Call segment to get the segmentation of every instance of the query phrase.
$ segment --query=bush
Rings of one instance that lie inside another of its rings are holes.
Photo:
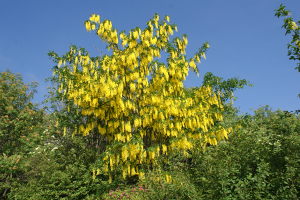
[[[147,200],[180,200],[178,199],[187,200],[195,200],[200,199],[199,195],[198,195],[196,187],[191,183],[190,179],[187,174],[182,172],[172,173],[172,182],[166,182],[166,176],[165,172],[152,171],[146,175],[145,179],[139,182],[139,184],[131,186],[126,186],[110,192],[104,195],[103,194],[103,199],[110,200],[117,199],[128,200],[126,199],[137,200],[142,200],[140,199]]]
[[[263,108],[258,110],[254,116],[245,116],[243,119],[243,124],[242,128],[230,137],[229,141],[221,143],[218,147],[210,148],[205,152],[198,152],[193,155],[191,171],[193,179],[201,194],[206,199],[299,199],[300,195],[300,126],[299,115],[293,113],[280,111],[274,112]]]
[[[94,163],[95,159],[95,152],[87,147],[82,138],[61,137],[58,135],[53,135],[52,140],[48,140],[45,144],[37,147],[35,152],[28,158],[24,164],[26,167],[24,174],[26,181],[20,182],[14,187],[9,195],[10,199],[21,199],[44,200],[79,199],[97,199],[102,193],[107,192],[112,188],[114,188],[114,184],[108,184],[108,181],[97,179],[93,180],[92,177],[91,163]]]

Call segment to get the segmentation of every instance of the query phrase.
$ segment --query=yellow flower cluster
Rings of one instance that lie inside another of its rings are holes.
[[[296,22],[292,21],[291,21],[289,25],[290,25],[291,29],[294,30],[298,29],[298,26]]]
[[[197,72],[197,65],[205,55],[205,51],[199,51],[192,59],[187,59],[185,54],[188,41],[186,37],[177,37],[171,42],[170,38],[178,28],[174,25],[170,25],[168,16],[163,20],[159,21],[159,16],[155,15],[148,23],[144,31],[138,28],[131,30],[128,34],[124,32],[118,33],[109,20],[100,21],[100,16],[93,14],[85,24],[87,31],[94,30],[99,37],[106,42],[112,50],[112,54],[94,58],[87,53],[73,47],[67,55],[59,59],[59,65],[63,65],[63,70],[58,71],[58,75],[61,82],[61,91],[67,99],[73,102],[78,108],[83,116],[89,117],[88,121],[77,129],[80,133],[87,135],[92,131],[97,130],[109,144],[106,148],[103,160],[104,164],[95,174],[103,173],[111,175],[120,168],[124,178],[130,176],[137,175],[141,178],[145,175],[140,166],[147,164],[155,165],[159,157],[175,150],[186,151],[197,147],[195,143],[201,141],[215,145],[220,140],[227,138],[229,129],[219,128],[212,129],[216,123],[223,120],[221,112],[223,107],[219,96],[212,91],[210,87],[200,87],[191,92],[187,92],[183,85],[190,68]],[[167,56],[167,62],[158,62],[162,52],[166,52]],[[165,179],[169,182],[171,178],[168,175]]]

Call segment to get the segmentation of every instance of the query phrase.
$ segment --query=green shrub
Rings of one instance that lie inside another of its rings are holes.
[[[146,174],[146,178],[140,181],[139,184],[131,186],[127,186],[116,189],[118,190],[113,190],[103,195],[102,198],[106,200],[120,199],[121,200],[142,200],[140,199],[147,200],[194,200],[201,199],[197,192],[195,187],[188,176],[182,172],[172,173],[172,181],[167,183],[166,178],[166,174],[161,172],[153,171]]]
[[[252,199],[299,199],[300,195],[300,126],[299,115],[281,111],[273,112],[263,108],[258,110],[254,116],[245,116],[243,120],[243,125],[228,141],[221,143],[218,147],[208,148],[206,152],[198,152],[193,155],[191,170],[193,180],[202,195],[207,199]]]
[[[95,154],[92,149],[88,148],[81,137],[62,137],[58,135],[53,135],[52,140],[49,140],[43,145],[38,146],[32,156],[29,157],[24,164],[26,167],[24,174],[27,180],[18,184],[12,190],[8,196],[12,199],[40,200],[71,199],[97,199],[103,193],[108,191],[112,188],[114,188],[114,184],[110,184],[106,181],[98,179],[92,180],[92,165],[95,161]]]

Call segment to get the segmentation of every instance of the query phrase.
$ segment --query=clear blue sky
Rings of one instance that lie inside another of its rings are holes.
[[[26,82],[36,81],[40,84],[35,100],[37,102],[41,101],[47,92],[45,78],[51,76],[51,68],[53,64],[47,55],[48,51],[53,50],[61,54],[67,51],[70,45],[74,44],[81,47],[85,47],[96,55],[106,53],[103,43],[92,34],[85,31],[83,23],[92,13],[100,14],[102,18],[110,19],[118,30],[129,30],[138,26],[143,27],[148,19],[152,17],[155,12],[163,16],[168,14],[171,18],[171,22],[176,23],[180,34],[188,34],[189,43],[187,52],[189,56],[198,49],[204,41],[208,41],[211,46],[207,56],[207,60],[199,66],[201,74],[200,78],[192,74],[186,82],[186,86],[198,86],[202,80],[203,74],[209,71],[224,78],[236,77],[248,79],[254,86],[245,88],[236,92],[237,100],[234,104],[243,112],[251,112],[260,106],[269,105],[274,109],[293,110],[300,108],[300,100],[297,96],[300,91],[300,74],[293,68],[297,65],[288,59],[286,46],[290,38],[286,37],[282,28],[282,20],[274,17],[274,10],[279,7],[280,3],[284,3],[292,12],[295,19],[300,19],[300,0],[285,1],[271,0],[176,0],[81,0],[0,0],[0,72],[8,69],[15,73],[21,73]]]

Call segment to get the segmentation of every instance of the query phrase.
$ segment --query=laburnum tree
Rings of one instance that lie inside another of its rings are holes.
[[[100,21],[100,16],[93,14],[85,23],[86,31],[93,31],[106,43],[110,52],[106,55],[92,57],[86,50],[72,46],[66,54],[61,56],[53,52],[49,54],[57,64],[54,68],[54,78],[57,83],[58,94],[69,112],[76,110],[77,115],[81,116],[80,121],[65,127],[65,132],[70,132],[87,136],[91,134],[97,134],[100,138],[102,151],[100,157],[102,161],[98,168],[93,171],[94,177],[100,174],[108,175],[110,179],[121,174],[124,179],[136,175],[141,179],[145,174],[145,167],[155,168],[159,159],[164,158],[174,151],[187,155],[195,148],[202,148],[207,145],[217,145],[218,141],[226,138],[231,128],[222,126],[222,113],[223,107],[220,95],[215,93],[210,86],[203,86],[195,88],[191,91],[187,91],[183,83],[190,70],[199,73],[197,65],[205,56],[206,51],[209,47],[208,43],[204,44],[195,55],[190,58],[186,56],[187,37],[171,37],[177,29],[176,25],[170,24],[168,16],[161,20],[157,14],[149,21],[143,30],[139,28],[132,29],[129,33],[116,31],[110,20]],[[166,181],[170,181],[170,176],[166,174]]]

